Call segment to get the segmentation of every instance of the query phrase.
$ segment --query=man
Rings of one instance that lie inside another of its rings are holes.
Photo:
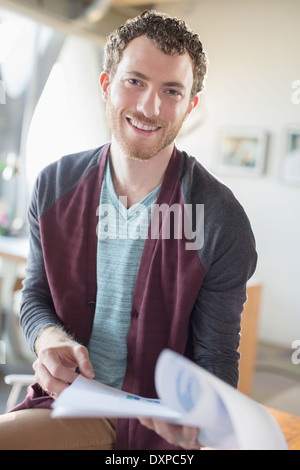
[[[202,432],[193,427],[177,426],[155,420],[98,419],[70,420],[50,419],[50,404],[77,376],[78,371],[88,377],[142,396],[155,397],[154,372],[156,361],[163,348],[170,348],[188,357],[234,386],[238,383],[238,354],[240,317],[246,297],[246,282],[254,271],[256,262],[255,243],[247,216],[229,189],[219,182],[194,159],[175,147],[174,141],[184,121],[196,106],[206,71],[206,57],[198,36],[189,31],[184,22],[148,10],[140,16],[129,21],[109,37],[105,52],[104,70],[100,78],[103,99],[107,102],[107,118],[112,134],[112,142],[98,149],[65,157],[42,172],[37,181],[29,212],[31,247],[23,293],[21,323],[28,340],[38,357],[34,365],[36,383],[29,390],[26,400],[10,414],[1,418],[0,448],[10,445],[17,449],[23,436],[23,446],[33,448],[171,449],[186,448],[200,449]],[[172,219],[169,211],[155,219],[153,207],[183,210]],[[136,236],[146,222],[148,237]],[[145,217],[136,221],[138,206]],[[204,219],[198,215],[204,206]],[[171,226],[166,230],[165,219]]]

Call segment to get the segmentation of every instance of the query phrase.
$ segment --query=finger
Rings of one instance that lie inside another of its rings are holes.
[[[93,367],[90,360],[89,355],[87,348],[81,345],[78,345],[74,347],[74,355],[76,359],[77,366],[81,374],[88,378],[92,378],[95,376],[94,372]]]
[[[178,444],[186,449],[199,449],[202,447],[201,446],[198,440],[199,433],[199,429],[195,427],[189,426],[183,426],[181,430],[181,436],[180,436]]]
[[[63,356],[62,352],[58,353],[55,349],[45,348],[40,351],[39,356],[40,361],[49,372],[52,377],[56,379],[60,380],[68,384],[72,383],[78,375],[75,371],[76,365],[73,361],[73,367],[71,367],[71,363],[69,359],[68,366],[63,365]]]
[[[177,425],[173,425],[169,423],[165,422],[161,420],[146,418],[142,417],[144,418],[139,418],[140,423],[149,429],[155,432],[161,437],[168,442],[175,445],[176,444],[178,439],[176,434],[178,433],[178,431],[179,427]]]
[[[146,427],[154,431],[162,437],[169,442],[174,441],[174,434],[176,431],[177,433],[180,428],[180,426],[169,423],[166,422],[161,420],[143,417],[138,420]]]
[[[160,420],[154,419],[153,422],[153,430],[162,437],[168,442],[174,445],[179,445],[179,441],[181,440],[181,430],[182,426],[170,423]]]
[[[139,418],[140,422],[149,429],[154,431],[164,439],[171,444],[179,446],[186,449],[199,449],[202,447],[198,441],[199,429],[195,427],[187,426],[183,426],[175,424],[165,422],[165,421],[147,418]]]
[[[154,430],[153,419],[149,418],[141,417],[143,418],[138,418],[141,424],[143,425],[149,429],[150,429]]]
[[[69,386],[69,384],[63,381],[59,380],[52,376],[47,368],[38,360],[32,365],[35,371],[35,380],[41,387],[44,391],[54,398],[56,398],[63,390]]]

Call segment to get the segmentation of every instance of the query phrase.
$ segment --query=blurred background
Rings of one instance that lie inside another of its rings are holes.
[[[33,184],[38,173],[43,167],[66,154],[101,145],[110,138],[99,87],[103,47],[107,35],[126,20],[147,8],[152,8],[184,19],[200,36],[209,59],[208,75],[199,105],[185,125],[177,141],[177,146],[191,153],[207,168],[231,188],[244,207],[251,221],[257,242],[259,258],[257,270],[249,286],[249,302],[246,307],[242,336],[243,379],[246,384],[242,391],[262,403],[300,416],[300,320],[299,297],[300,275],[300,166],[300,1],[296,0],[191,0],[147,2],[140,0],[0,0],[0,256],[1,302],[0,327],[0,412],[4,412],[11,387],[3,381],[8,374],[31,374],[33,357],[25,344],[18,325],[18,307],[28,247],[27,232],[27,209]]]

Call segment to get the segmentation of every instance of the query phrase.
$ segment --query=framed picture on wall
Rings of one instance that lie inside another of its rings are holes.
[[[300,126],[295,126],[287,129],[286,133],[284,155],[283,155],[281,171],[281,176],[284,182],[288,184],[300,185]]]
[[[218,143],[219,147],[217,153],[216,170],[220,173],[229,175],[248,176],[256,176],[264,173],[265,168],[267,145],[267,134],[263,129],[247,128],[224,128],[219,131]]]

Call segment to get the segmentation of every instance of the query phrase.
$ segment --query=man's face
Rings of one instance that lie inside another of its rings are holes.
[[[170,152],[173,148],[173,142],[178,134],[184,120],[197,103],[197,97],[191,100],[191,90],[193,82],[193,67],[191,58],[188,54],[171,56],[165,54],[158,48],[144,35],[131,41],[125,49],[115,74],[112,78],[104,71],[100,78],[104,97],[107,102],[107,118],[113,137],[120,148],[127,157],[142,160],[147,160],[165,151]]]

